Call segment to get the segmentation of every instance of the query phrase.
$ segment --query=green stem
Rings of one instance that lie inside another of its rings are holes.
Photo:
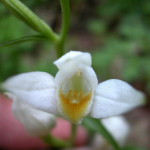
[[[62,24],[61,33],[59,38],[56,43],[56,47],[57,55],[58,58],[62,56],[64,53],[64,48],[66,37],[68,30],[70,22],[70,11],[69,0],[60,0],[61,7],[62,11]]]
[[[35,14],[25,5],[20,1],[18,0],[0,0],[7,9],[20,20],[24,22],[26,24],[31,28],[36,31],[39,32],[47,37],[52,41],[57,41],[58,37],[58,35],[52,31],[52,29],[43,21]]]
[[[70,145],[73,146],[75,139],[76,132],[76,128],[77,126],[73,123],[72,122],[71,134],[70,141]]]
[[[49,134],[50,135],[48,135],[44,137],[42,137],[42,140],[48,145],[52,146],[53,147],[62,148],[66,148],[70,146],[70,143],[67,142],[60,139],[56,138]]]
[[[76,132],[76,128],[77,126],[76,125],[72,123],[71,133],[70,140],[68,141],[64,141],[60,139],[54,137],[50,134],[43,137],[41,139],[48,145],[59,148],[65,148],[72,147],[74,143],[75,139]]]

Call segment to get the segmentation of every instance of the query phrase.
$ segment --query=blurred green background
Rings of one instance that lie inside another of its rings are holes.
[[[72,50],[76,50],[90,52],[92,55],[92,65],[99,79],[99,82],[112,78],[120,79],[130,83],[136,88],[146,93],[148,98],[150,97],[150,28],[150,0],[107,0],[70,0],[71,14],[71,18],[70,27],[65,48],[66,52]],[[56,60],[55,48],[52,42],[43,41],[37,42],[30,42],[2,48],[0,48],[0,82],[11,76],[22,72],[39,71],[45,71],[55,76],[57,69],[53,64],[53,61]],[[1,43],[5,41],[15,39],[37,33],[17,19],[0,3],[0,41]],[[21,0],[26,5],[51,26],[54,31],[59,32],[61,25],[61,11],[59,1],[41,0],[35,1],[37,0]],[[141,111],[149,115],[149,128],[150,126],[150,113],[149,104]],[[139,145],[147,148],[150,147],[149,143],[147,141],[144,143],[140,143]]]

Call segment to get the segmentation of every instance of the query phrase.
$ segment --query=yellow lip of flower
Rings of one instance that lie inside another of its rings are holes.
[[[89,103],[91,99],[92,95],[92,91],[88,92],[90,93],[82,94],[84,93],[80,90],[78,93],[77,90],[69,90],[68,94],[62,94],[60,89],[59,93],[60,101],[62,109],[63,112],[66,117],[73,122],[73,123],[78,124],[79,120],[83,118],[85,115],[86,110]]]

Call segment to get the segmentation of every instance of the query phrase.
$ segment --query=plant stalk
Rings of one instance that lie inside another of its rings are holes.
[[[57,58],[60,58],[63,54],[64,56],[64,48],[65,44],[66,36],[67,35],[70,22],[70,9],[69,0],[60,0],[61,7],[62,11],[62,26],[60,35],[59,39],[56,41],[56,46]]]

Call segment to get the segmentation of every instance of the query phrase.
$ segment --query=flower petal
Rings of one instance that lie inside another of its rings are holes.
[[[141,92],[137,90],[132,87],[127,83],[123,81],[115,79],[110,79],[112,80],[108,80],[99,84],[95,92],[94,102],[92,106],[91,110],[89,114],[91,117],[98,118],[103,118],[110,117],[112,116],[121,114],[128,111],[129,110],[141,105],[144,104],[145,99],[145,95]]]
[[[84,52],[85,53],[78,51],[71,51],[67,53],[53,63],[59,68],[57,69],[59,69],[64,66],[68,63],[74,62],[83,63],[89,66],[91,66],[92,61],[91,63],[91,57],[90,53],[86,53]]]
[[[90,84],[90,85],[92,88],[92,90],[95,90],[98,84],[97,76],[96,75],[93,69],[93,68],[83,64],[79,65],[76,65],[78,64],[71,62],[73,63],[68,64],[64,67],[58,71],[55,77],[55,81],[57,88],[61,86],[63,82],[67,81],[71,78],[76,74],[78,75],[79,73],[79,75],[82,74],[83,78],[87,79]],[[85,82],[84,84],[89,84]]]
[[[82,121],[83,117],[87,115],[89,112],[93,103],[93,98],[94,92],[97,86],[98,82],[96,75],[93,69],[89,66],[83,63],[80,64],[73,61],[67,64],[59,70],[57,74],[56,73],[55,81],[57,88],[57,95],[58,105],[58,109],[61,115],[66,119],[76,124],[80,124]],[[73,77],[75,77],[75,80],[73,80]]]
[[[17,98],[14,94],[7,92],[6,94],[9,98],[13,99],[12,110],[12,112],[15,118],[19,120],[24,126],[29,134],[35,136],[42,136],[47,135],[51,128],[52,129],[54,127],[55,123],[55,116],[51,114],[38,110],[23,102],[17,99]]]
[[[57,109],[56,90],[54,79],[50,74],[43,72],[31,72],[29,73],[25,73],[17,75],[8,79],[1,85],[3,89],[15,94],[19,100],[20,100],[28,104],[37,109],[42,110],[48,112],[52,114],[59,114],[58,110]]]

